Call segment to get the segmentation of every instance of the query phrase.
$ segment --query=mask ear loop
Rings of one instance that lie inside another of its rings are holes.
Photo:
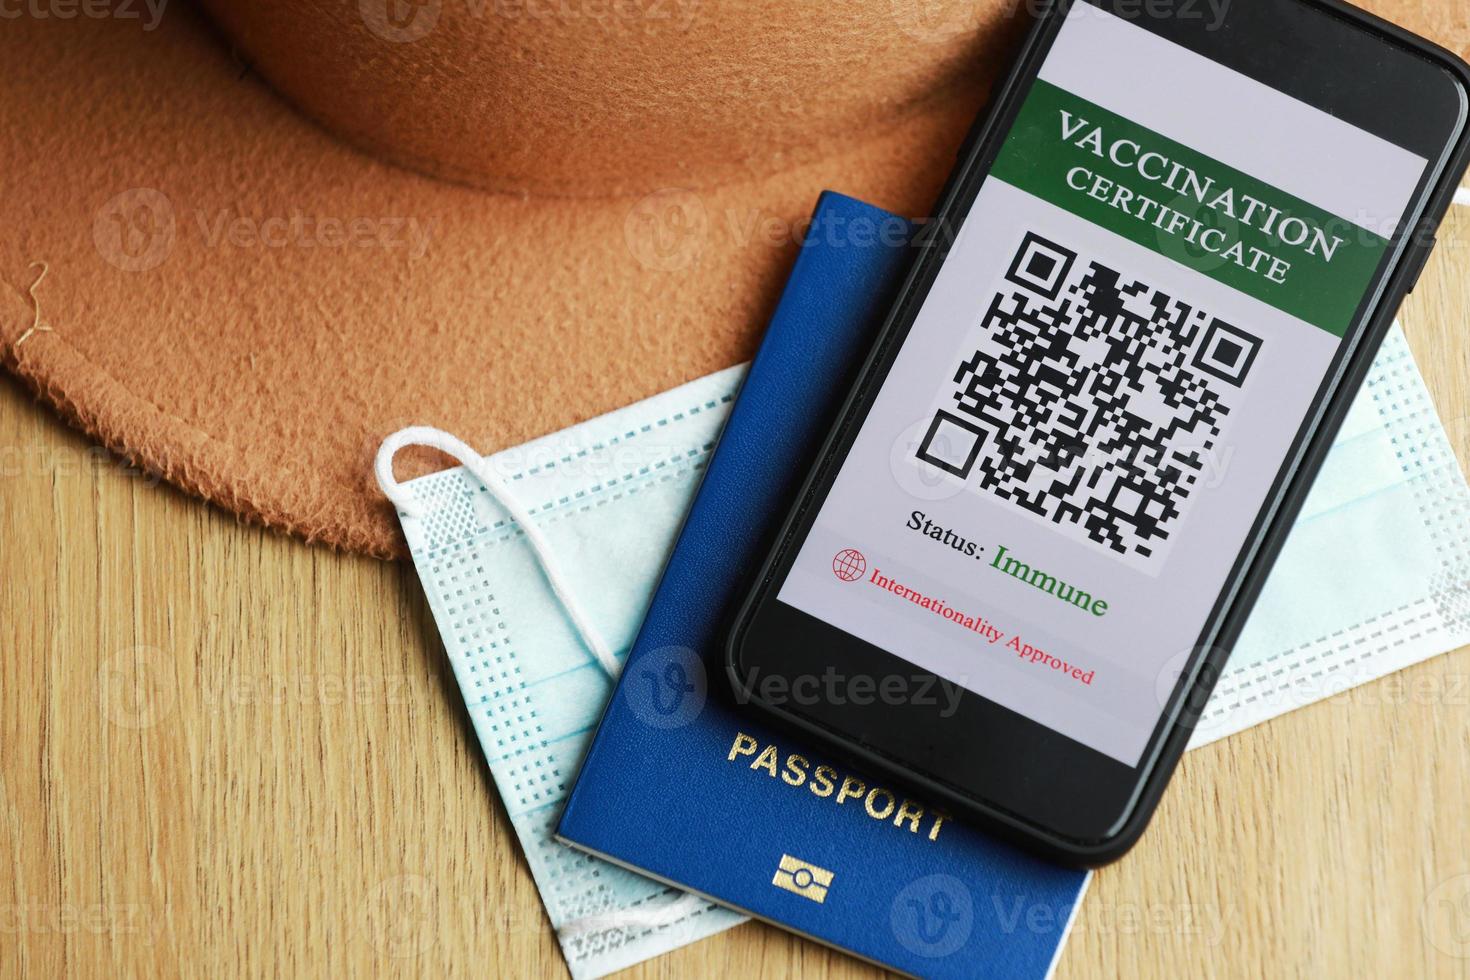
[[[456,459],[475,476],[524,533],[539,562],[542,571],[586,648],[611,678],[616,679],[622,667],[569,590],[566,579],[536,521],[479,454],[453,435],[432,427],[416,426],[397,431],[382,442],[375,460],[375,474],[381,490],[404,515],[421,519],[423,509],[406,493],[394,475],[392,465],[397,452],[411,444],[437,449]],[[565,939],[604,931],[652,929],[674,924],[707,908],[711,903],[697,895],[685,893],[668,902],[636,908],[588,915],[564,924],[558,931]]]
[[[590,914],[567,923],[556,931],[561,937],[569,939],[579,936],[615,930],[655,929],[675,924],[716,904],[695,893],[681,893],[678,897],[664,903],[647,907],[634,908],[613,912]]]
[[[411,445],[435,448],[453,457],[478,479],[492,497],[521,529],[537,558],[542,572],[583,643],[610,678],[617,679],[621,667],[611,649],[593,625],[581,606],[571,594],[565,574],[555,559],[552,549],[533,517],[511,492],[504,480],[474,450],[453,435],[432,427],[414,426],[393,433],[380,445],[375,462],[375,474],[381,490],[400,511],[409,516],[420,517],[423,511],[403,490],[393,473],[393,459],[398,451]]]

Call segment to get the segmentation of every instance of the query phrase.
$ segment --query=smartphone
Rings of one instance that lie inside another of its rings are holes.
[[[1016,64],[966,144],[873,347],[729,634],[725,659],[736,697],[884,776],[906,782],[935,805],[1065,863],[1092,866],[1119,858],[1142,834],[1313,478],[1403,297],[1412,289],[1467,163],[1468,67],[1448,52],[1344,4],[1327,0],[1257,0],[1220,6],[1162,0],[1063,0],[1040,14]]]

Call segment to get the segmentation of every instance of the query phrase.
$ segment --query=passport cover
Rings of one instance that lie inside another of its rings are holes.
[[[1087,873],[1054,866],[950,820],[946,814],[762,723],[735,705],[723,669],[723,639],[730,619],[860,363],[903,268],[910,223],[856,200],[827,191],[820,199],[794,269],[735,405],[565,808],[557,833],[565,842],[872,961],[915,975],[942,977],[1043,977],[1049,974],[1088,880]]]

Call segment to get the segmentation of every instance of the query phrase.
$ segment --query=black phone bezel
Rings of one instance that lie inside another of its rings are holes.
[[[1223,28],[1207,38],[1179,19],[1148,23],[1147,28],[1368,130],[1409,147],[1431,161],[1408,214],[1371,285],[1136,768],[1124,764],[978,695],[969,693],[950,719],[918,704],[795,704],[770,698],[768,684],[751,686],[750,667],[762,677],[792,680],[842,665],[849,675],[911,677],[925,672],[902,659],[776,600],[775,584],[784,578],[1066,15],[1075,2],[1117,11],[1131,0],[1056,0],[1027,37],[1011,72],[979,118],[937,207],[934,218],[915,239],[913,264],[815,463],[734,621],[725,652],[727,672],[738,699],[909,785],[963,816],[1064,863],[1095,865],[1116,859],[1138,840],[1183,750],[1313,478],[1401,302],[1433,245],[1433,235],[1470,160],[1470,133],[1465,129],[1470,69],[1448,52],[1337,0],[1274,0],[1231,7]],[[1426,104],[1420,82],[1362,68],[1400,59],[1446,84],[1457,105],[1455,125],[1414,133],[1416,117],[1401,110],[1410,94],[1421,109]],[[1337,57],[1333,70],[1308,68],[1310,57],[1283,59],[1277,49],[1297,37],[1318,47],[1313,54]],[[976,745],[1004,744],[1005,753],[983,754]],[[1069,792],[1057,794],[1055,774],[1064,773]],[[1249,65],[1224,56],[1250,51]],[[1322,15],[1336,25],[1324,41]],[[1242,44],[1243,35],[1264,42],[1255,48]]]

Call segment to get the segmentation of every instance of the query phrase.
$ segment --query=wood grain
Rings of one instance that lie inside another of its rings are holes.
[[[565,975],[510,826],[488,780],[411,569],[333,553],[244,526],[94,450],[5,381],[0,397],[0,972],[19,977],[192,974]],[[1470,651],[1462,650],[1188,755],[1143,846],[1096,877],[1060,966],[1060,976],[1463,976],[1470,972]],[[1444,229],[1442,244],[1403,315],[1410,339],[1463,464],[1470,456],[1470,215],[1459,211]],[[874,968],[754,923],[634,969],[632,976],[873,975]]]

